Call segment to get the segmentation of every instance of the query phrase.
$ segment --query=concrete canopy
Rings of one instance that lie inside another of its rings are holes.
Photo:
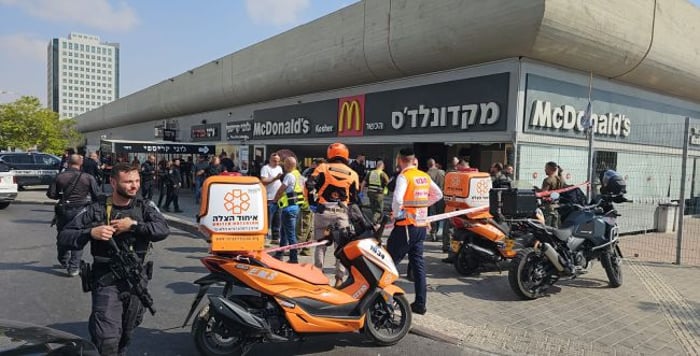
[[[78,117],[78,130],[85,132],[215,110],[229,107],[472,65],[511,57],[525,57],[594,74],[655,91],[700,102],[700,9],[685,0],[488,0],[364,0],[306,24],[112,102]]]

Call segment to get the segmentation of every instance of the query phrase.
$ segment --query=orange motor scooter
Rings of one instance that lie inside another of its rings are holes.
[[[508,229],[495,221],[487,209],[450,218],[452,233],[450,244],[450,256],[457,272],[462,275],[470,275],[476,273],[481,267],[489,264],[498,266],[499,262],[509,260],[516,256],[517,252],[513,249],[514,243],[508,236]],[[445,211],[449,212],[469,208],[489,206],[489,193],[493,184],[489,174],[475,169],[465,169],[454,172],[449,172],[445,178],[444,196],[445,202]]]
[[[215,284],[224,284],[221,295],[207,295],[208,301],[195,316],[192,329],[197,349],[204,355],[226,355],[245,354],[257,343],[291,341],[315,334],[365,332],[379,345],[392,345],[401,340],[410,329],[412,314],[403,290],[392,283],[398,279],[398,272],[388,252],[380,246],[375,236],[380,236],[383,225],[375,232],[370,224],[364,225],[351,218],[355,227],[342,229],[332,226],[327,229],[327,240],[336,243],[335,255],[349,271],[349,278],[338,288],[332,287],[322,271],[310,264],[291,264],[275,259],[262,249],[267,228],[265,190],[256,177],[214,177],[206,180],[203,187],[199,219],[200,226],[211,238],[211,255],[201,259],[210,274],[194,282],[201,287],[185,320],[185,326],[210,287]]]

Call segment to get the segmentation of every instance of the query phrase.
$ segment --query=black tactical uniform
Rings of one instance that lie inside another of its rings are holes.
[[[146,160],[141,166],[141,193],[142,197],[146,199],[151,200],[153,195],[153,187],[155,179],[155,173],[156,173],[154,165],[150,161]]]
[[[114,278],[109,266],[109,261],[114,252],[108,241],[94,240],[89,233],[92,228],[107,223],[107,205],[104,200],[87,206],[74,220],[69,223],[59,235],[59,244],[74,248],[81,248],[91,241],[90,251],[94,258],[91,281],[92,295],[92,310],[89,322],[89,329],[93,343],[97,346],[102,355],[124,355],[134,329],[141,323],[145,310],[138,297],[130,293],[124,282]],[[129,231],[114,236],[115,241],[124,242],[138,255],[142,263],[151,243],[165,239],[169,233],[169,229],[163,217],[151,201],[136,198],[126,207],[112,206],[110,220],[128,217],[138,222]]]
[[[98,200],[99,190],[97,183],[94,177],[75,168],[70,167],[58,175],[47,191],[46,195],[51,199],[60,199],[55,208],[55,223],[59,232],[87,205],[92,201]],[[82,254],[82,248],[73,250],[57,244],[58,260],[62,267],[67,269],[71,276],[77,275],[77,273]]]

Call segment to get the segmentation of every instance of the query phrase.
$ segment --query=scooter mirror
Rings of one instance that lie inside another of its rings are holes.
[[[557,192],[554,192],[550,194],[551,201],[552,200],[559,200],[560,196],[561,195]]]

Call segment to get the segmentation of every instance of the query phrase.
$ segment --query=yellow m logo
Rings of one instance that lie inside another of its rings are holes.
[[[360,131],[362,128],[362,119],[360,109],[360,103],[356,100],[350,100],[342,103],[341,108],[339,112],[338,125],[338,133],[342,132],[346,130]],[[353,122],[355,127],[353,128]]]

